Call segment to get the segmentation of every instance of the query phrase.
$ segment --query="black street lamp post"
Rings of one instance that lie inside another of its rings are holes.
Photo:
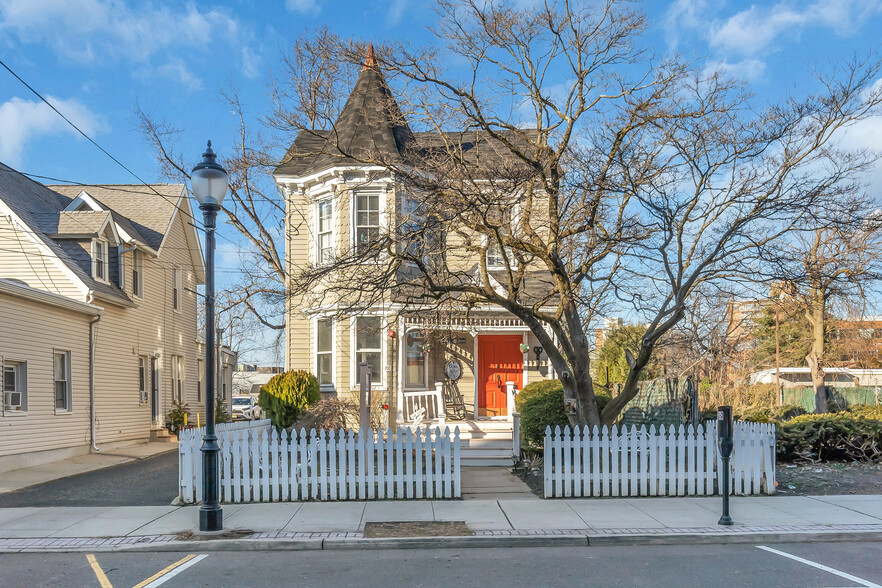
[[[219,501],[218,474],[218,458],[219,448],[215,428],[216,366],[215,343],[215,281],[214,268],[216,219],[218,210],[228,188],[228,177],[226,172],[216,161],[216,156],[211,147],[210,140],[201,162],[194,167],[191,176],[192,191],[204,215],[205,241],[205,263],[206,267],[205,288],[205,335],[206,427],[202,445],[203,487],[203,498],[199,513],[200,532],[220,532],[223,527],[223,516]]]

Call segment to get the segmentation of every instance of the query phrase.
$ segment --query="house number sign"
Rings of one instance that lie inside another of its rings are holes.
[[[461,377],[462,373],[462,367],[461,363],[457,360],[453,359],[453,360],[448,361],[445,367],[445,373],[448,379],[453,380],[457,380]]]

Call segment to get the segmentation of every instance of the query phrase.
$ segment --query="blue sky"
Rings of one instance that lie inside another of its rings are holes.
[[[422,44],[434,41],[426,29],[435,19],[430,3],[415,0],[361,1],[299,0],[274,1],[232,0],[209,3],[117,0],[0,0],[0,55],[7,64],[117,158],[149,182],[159,180],[154,155],[135,126],[133,112],[136,105],[186,131],[176,149],[197,161],[208,137],[221,155],[236,129],[226,107],[217,98],[218,88],[231,82],[238,87],[247,112],[255,117],[270,111],[266,88],[270,73],[279,71],[279,56],[304,30],[323,25],[342,35],[371,40],[398,39]],[[788,93],[800,93],[808,86],[811,67],[825,68],[839,59],[878,50],[882,20],[882,0],[835,0],[762,2],[679,0],[638,4],[649,16],[648,43],[659,56],[676,51],[711,66],[720,66],[749,82],[760,100],[775,100]],[[85,183],[130,183],[135,179],[75,133],[68,125],[4,70],[0,70],[0,160],[20,171]],[[879,146],[882,122],[872,121],[849,135],[852,145]],[[223,268],[234,266],[228,240],[218,264]]]

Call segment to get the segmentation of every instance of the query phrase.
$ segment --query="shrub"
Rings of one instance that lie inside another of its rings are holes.
[[[217,398],[215,405],[215,422],[218,424],[231,422],[232,417],[229,411],[227,411],[226,406],[222,398]]]
[[[848,413],[855,416],[859,416],[865,418],[878,420],[882,421],[882,406],[853,405],[847,409]]]
[[[187,404],[181,401],[173,400],[172,403],[172,410],[167,414],[166,421],[166,425],[171,433],[176,433],[181,427],[185,425],[189,411],[189,408]]]
[[[292,370],[275,376],[265,385],[261,389],[259,396],[258,403],[273,425],[279,428],[287,428],[293,424],[297,418],[311,406],[317,403],[320,399],[320,389],[316,377],[306,370]]]
[[[807,412],[803,407],[796,405],[782,405],[782,406],[755,408],[749,408],[740,414],[736,414],[737,420],[764,423],[787,421],[793,418],[806,414]]]
[[[882,459],[882,421],[863,417],[843,412],[832,414],[805,414],[778,425],[777,438],[777,455],[783,462],[802,459],[813,461],[877,461]]]
[[[566,426],[569,422],[564,405],[563,387],[559,380],[544,380],[526,385],[517,396],[516,407],[521,416],[521,435],[525,443],[535,448],[543,447],[546,426]],[[599,411],[603,409],[610,400],[610,395],[596,394]]]

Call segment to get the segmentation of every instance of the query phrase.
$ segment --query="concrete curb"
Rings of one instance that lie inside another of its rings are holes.
[[[607,535],[582,534],[562,535],[526,535],[378,538],[220,539],[132,543],[116,545],[91,545],[51,546],[11,549],[0,548],[0,553],[133,552],[198,552],[348,550],[481,548],[548,547],[591,547],[621,545],[676,545],[715,544],[835,542],[882,542],[882,531],[848,531],[781,532],[706,533]]]

